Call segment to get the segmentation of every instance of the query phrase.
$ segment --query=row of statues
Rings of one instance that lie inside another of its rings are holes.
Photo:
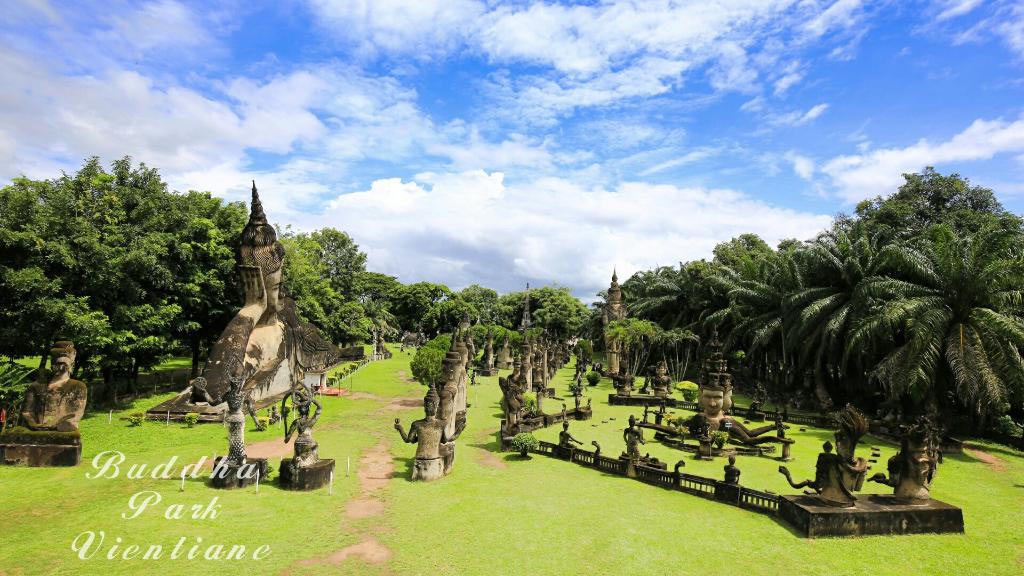
[[[455,458],[455,442],[464,430],[467,420],[467,395],[468,375],[467,368],[472,357],[472,336],[466,328],[453,336],[452,347],[444,357],[441,381],[439,386],[430,383],[423,401],[425,418],[412,422],[407,433],[402,426],[400,419],[395,419],[394,426],[404,442],[417,444],[417,448],[411,476],[411,480],[432,481],[451,473]]]

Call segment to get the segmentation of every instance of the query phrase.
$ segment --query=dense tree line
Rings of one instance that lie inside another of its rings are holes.
[[[35,357],[42,366],[55,339],[72,339],[77,347],[76,377],[102,378],[114,400],[122,382],[131,389],[137,375],[171,355],[190,354],[196,374],[209,348],[242,303],[237,270],[238,240],[249,214],[245,203],[225,201],[206,192],[172,193],[156,170],[125,158],[113,162],[108,170],[94,157],[75,173],[48,180],[15,179],[0,191],[0,358]],[[283,292],[295,299],[300,315],[320,328],[335,343],[346,345],[369,341],[375,328],[394,340],[407,330],[432,336],[450,332],[468,315],[474,324],[516,327],[522,312],[523,293],[499,295],[496,291],[475,285],[456,292],[442,284],[423,282],[404,285],[394,277],[366,270],[366,256],[348,234],[331,228],[299,233],[286,228],[278,234],[287,252],[282,280]],[[544,288],[532,291],[531,307],[537,324],[563,338],[575,331],[586,308],[564,288]]]
[[[810,241],[785,240],[773,249],[755,235],[743,235],[716,247],[713,258],[639,272],[622,284],[624,299],[631,317],[651,324],[648,336],[656,347],[669,333],[692,332],[704,344],[716,331],[737,362],[741,379],[763,383],[780,403],[806,394],[824,408],[852,401],[863,407],[908,416],[925,412],[937,415],[946,426],[981,429],[1009,413],[1020,419],[1024,394],[1024,363],[1019,352],[1024,346],[1022,220],[1004,209],[989,189],[973,186],[959,175],[942,175],[930,169],[918,174],[907,174],[897,193],[861,202],[853,215],[839,215],[831,228]],[[625,337],[645,331],[635,326]]]

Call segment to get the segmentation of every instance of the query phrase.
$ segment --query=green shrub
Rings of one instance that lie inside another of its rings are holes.
[[[715,447],[720,449],[724,447],[729,437],[728,433],[722,430],[714,432],[712,441]]]
[[[1015,423],[1009,415],[1004,414],[995,420],[993,424],[993,431],[999,434],[1007,436],[1016,437],[1021,436],[1024,431],[1021,426]]]
[[[129,415],[128,420],[129,422],[129,426],[136,427],[141,425],[145,419],[145,414],[140,412],[136,412]]]
[[[698,393],[696,390],[684,389],[686,390],[682,390],[682,394],[684,401],[689,402],[696,402]]]
[[[531,450],[536,450],[539,446],[539,442],[537,438],[530,433],[518,433],[511,441],[511,447],[516,451],[524,455]]]
[[[536,414],[538,407],[537,399],[535,394],[524,394],[523,410],[525,414]]]
[[[196,423],[198,423],[200,414],[193,412],[189,412],[184,417],[184,421],[187,427],[190,428],[194,427]]]
[[[257,431],[264,431],[268,428],[269,424],[269,417],[262,416],[257,418],[256,425]]]
[[[595,386],[599,383],[601,379],[601,375],[597,371],[592,371],[586,374],[586,380],[590,386]]]
[[[451,345],[451,335],[443,334],[436,337],[418,349],[411,362],[410,366],[414,379],[424,385],[439,385],[441,377],[443,361],[447,352]]]

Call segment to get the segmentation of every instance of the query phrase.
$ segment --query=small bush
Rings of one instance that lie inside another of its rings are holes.
[[[1010,416],[1005,414],[997,418],[993,424],[993,431],[999,434],[1007,436],[1016,437],[1021,436],[1024,431],[1021,426],[1014,422]]]
[[[535,394],[524,394],[523,411],[527,414],[536,414],[538,406]]]
[[[597,371],[592,371],[586,374],[586,380],[590,386],[595,386],[599,383],[601,379],[601,375]]]
[[[184,421],[187,427],[190,428],[194,427],[199,421],[199,414],[194,412],[189,412],[184,417]]]
[[[539,442],[537,438],[530,433],[519,433],[511,440],[511,446],[514,450],[523,454],[527,453],[531,450],[536,450],[539,446]]]
[[[264,431],[268,428],[269,424],[269,417],[263,416],[257,418],[256,425],[256,431]]]
[[[145,418],[145,413],[137,412],[129,415],[128,419],[129,423],[129,426],[135,427],[137,426],[141,426]]]
[[[696,402],[698,393],[696,390],[684,389],[686,390],[682,390],[682,394],[684,401],[689,402]]]
[[[716,431],[713,435],[713,439],[712,441],[715,447],[720,449],[724,447],[729,437],[728,433],[724,431]]]

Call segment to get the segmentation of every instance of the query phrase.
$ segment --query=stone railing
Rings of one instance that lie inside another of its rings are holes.
[[[737,484],[729,484],[722,481],[681,472],[678,465],[675,471],[671,471],[642,465],[636,466],[636,478],[642,482],[667,489],[679,491],[729,504],[760,513],[773,515],[777,513],[779,496],[768,492],[751,489]],[[541,441],[533,453],[570,461],[586,467],[621,476],[626,476],[628,465],[626,459],[605,457],[599,453],[576,448],[563,448],[553,443]]]

